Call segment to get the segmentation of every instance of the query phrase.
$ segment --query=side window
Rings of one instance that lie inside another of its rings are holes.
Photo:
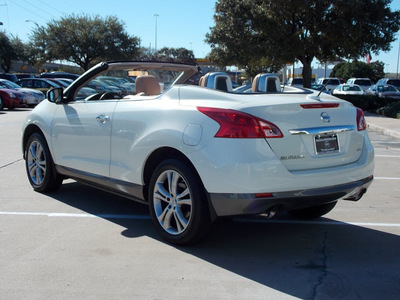
[[[20,82],[23,84],[20,84],[24,87],[32,87],[32,80],[26,80],[28,81],[24,81]]]

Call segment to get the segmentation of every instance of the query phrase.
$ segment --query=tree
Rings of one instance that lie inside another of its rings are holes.
[[[12,62],[18,60],[26,60],[27,56],[26,45],[22,43],[22,41],[17,37],[13,37],[10,39],[4,32],[0,32],[0,65],[4,72],[9,73],[10,71]]]
[[[254,60],[259,61],[263,58],[272,65],[278,63],[300,61],[303,65],[304,86],[311,87],[311,63],[316,58],[321,61],[336,60],[337,57],[346,58],[356,58],[371,52],[377,54],[382,50],[386,51],[390,49],[390,45],[400,27],[400,11],[391,12],[389,5],[392,0],[290,0],[286,1],[266,0],[219,0],[216,5],[214,19],[215,25],[205,39],[211,46],[211,57],[227,63],[240,65]]]
[[[170,48],[164,47],[156,52],[156,55],[160,60],[170,62],[176,62],[192,64],[195,63],[195,59],[193,51],[187,49],[182,47],[180,48]]]
[[[252,1],[225,0],[216,2],[214,19],[215,24],[210,33],[206,34],[206,42],[210,44],[212,50],[208,58],[220,66],[236,65],[241,68],[244,68],[250,77],[254,76],[259,72],[263,70],[273,72],[281,67],[287,62],[285,57],[279,57],[272,55],[265,56],[264,45],[261,35],[254,30],[252,22],[253,16]]]
[[[54,20],[45,26],[38,26],[34,29],[33,34],[34,46],[39,54],[38,59],[42,61],[65,60],[77,64],[84,70],[103,60],[121,60],[134,58],[138,53],[139,38],[133,36],[129,36],[124,29],[124,24],[119,21],[116,17],[110,16],[103,19],[99,16],[91,17],[84,15],[79,16],[71,15],[60,20]]]
[[[337,64],[333,69],[331,73],[331,77],[335,77],[342,78],[346,80],[350,78],[369,78],[373,82],[377,82],[380,78],[384,77],[383,69],[384,63],[379,61],[368,64],[363,62],[357,61],[351,62],[345,62]]]
[[[140,59],[145,60],[154,61],[175,62],[192,64],[195,63],[195,57],[193,51],[189,50],[185,48],[171,48],[165,47],[157,51],[154,51],[148,48],[141,48],[141,53],[139,56]]]

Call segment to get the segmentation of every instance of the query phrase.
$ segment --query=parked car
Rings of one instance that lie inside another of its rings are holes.
[[[16,73],[15,75],[18,79],[27,78],[36,78],[34,74],[28,73]]]
[[[100,63],[85,73],[65,89],[57,88],[48,91],[48,100],[39,104],[24,121],[22,137],[23,156],[28,179],[34,190],[44,192],[57,190],[65,178],[71,178],[148,205],[153,222],[160,235],[170,243],[185,244],[196,242],[210,230],[215,219],[223,216],[273,214],[278,211],[288,211],[299,218],[315,218],[330,212],[340,199],[358,201],[366,191],[373,179],[374,149],[368,137],[367,126],[362,110],[348,102],[326,94],[303,89],[296,93],[268,92],[269,81],[278,84],[270,75],[258,74],[253,82],[254,93],[241,94],[220,90],[219,80],[230,86],[229,79],[211,75],[198,86],[184,84],[200,69],[195,65],[154,62],[113,62]],[[149,73],[136,78],[136,95],[123,96],[113,93],[103,92],[81,100],[76,97],[79,90],[96,77],[121,72]],[[165,80],[174,83],[166,90],[161,89]]]
[[[99,93],[110,92],[116,93],[122,95],[122,90],[117,87],[110,85],[107,84],[99,80],[94,79],[96,80],[91,80],[91,81],[87,83],[85,87],[91,88],[95,90]]]
[[[120,89],[123,95],[135,94],[135,84],[126,81],[122,78],[120,78],[112,76],[99,76],[97,79],[107,85],[116,87]]]
[[[0,79],[0,88],[4,88],[8,89],[15,90],[24,94],[25,96],[25,102],[27,106],[32,107],[36,106],[39,103],[45,99],[45,96],[43,92],[33,89],[27,88],[23,88],[19,85],[15,83],[8,80],[2,79]]]
[[[22,93],[14,90],[2,88],[0,88],[0,110],[4,110],[2,109],[7,108],[10,110],[12,110],[18,107],[24,106],[25,104],[25,95]]]
[[[355,84],[359,85],[362,89],[364,91],[368,90],[371,87],[372,83],[370,79],[368,78],[351,78],[347,80],[346,84],[351,85],[355,85]]]
[[[46,93],[49,89],[59,87],[61,86],[57,84],[48,80],[41,78],[22,78],[24,79],[19,79],[16,83],[22,87],[34,89],[38,90],[44,93]]]
[[[45,72],[40,74],[40,77],[43,78],[68,78],[74,80],[78,78],[79,76],[80,75],[70,73],[57,71],[58,72]]]
[[[311,84],[311,88],[312,90],[316,90],[327,94],[332,94],[331,92],[327,90],[325,85],[319,84]]]
[[[65,89],[66,88],[74,81],[70,79],[60,78],[43,78],[45,79],[53,82]],[[80,89],[77,95],[78,98],[85,98],[89,96],[98,93],[94,89],[86,87],[84,87]],[[71,82],[68,81],[71,80]]]
[[[0,73],[0,79],[5,79],[13,82],[17,82],[18,80],[17,76],[15,74],[5,73]]]
[[[365,94],[363,90],[359,85],[355,84],[340,84],[333,90],[332,94],[335,95],[363,95]]]
[[[400,78],[383,78],[377,81],[376,85],[391,85],[395,86],[399,91],[400,89]]]
[[[326,77],[328,78],[318,78],[315,83],[325,85],[327,90],[332,93],[335,88],[342,83],[340,81],[338,78],[332,78]]]
[[[400,99],[400,93],[396,87],[392,85],[372,85],[366,92],[366,94],[371,95],[376,95],[380,97],[381,98],[393,98]]]

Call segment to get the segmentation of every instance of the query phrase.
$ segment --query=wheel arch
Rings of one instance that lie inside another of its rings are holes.
[[[23,133],[22,140],[22,146],[23,158],[26,159],[25,154],[25,152],[26,146],[30,136],[34,133],[38,133],[42,135],[46,141],[46,139],[45,136],[41,129],[36,125],[34,124],[29,124],[25,129]]]
[[[205,188],[200,176],[195,167],[189,159],[183,153],[178,150],[174,148],[168,147],[162,147],[152,152],[146,161],[143,171],[143,183],[144,181],[143,190],[143,195],[146,202],[148,202],[148,193],[150,180],[154,170],[163,160],[174,158],[182,161],[188,166],[189,166],[194,173],[197,177],[202,187],[206,197],[211,218],[214,219],[216,218],[216,214],[210,200],[209,194]]]

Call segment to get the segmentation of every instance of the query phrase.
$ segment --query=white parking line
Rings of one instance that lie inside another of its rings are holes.
[[[349,225],[360,226],[383,227],[400,227],[400,223],[384,223],[362,222],[349,222],[333,221],[335,220],[329,221],[322,221],[314,220],[316,221],[298,220],[285,220],[263,219],[242,219],[238,218],[240,219],[236,219],[236,221],[243,222],[268,223],[285,224],[298,224],[321,225]]]
[[[388,141],[374,140],[375,141],[371,141],[371,143],[378,143],[393,144],[400,144],[400,142],[396,141]]]
[[[11,215],[32,216],[36,216],[55,217],[78,218],[99,218],[122,219],[138,219],[136,220],[145,219],[150,219],[150,216],[146,215],[136,215],[114,214],[99,214],[93,215],[95,214],[77,213],[56,213],[34,212],[8,212],[0,211],[0,215]]]
[[[375,157],[379,157],[392,158],[400,158],[400,155],[375,155]]]
[[[0,211],[0,215],[32,216],[40,216],[60,218],[95,218],[118,219],[147,220],[151,220],[149,215],[140,215],[110,214],[101,214],[95,215],[84,213],[56,213],[34,212],[10,212]],[[298,224],[321,225],[347,225],[360,226],[383,227],[400,227],[400,223],[384,223],[362,222],[343,222],[331,220],[332,221],[322,220],[309,221],[299,220],[284,220],[264,219],[238,218],[233,221],[242,222],[255,222],[260,223],[260,222],[280,224]]]

